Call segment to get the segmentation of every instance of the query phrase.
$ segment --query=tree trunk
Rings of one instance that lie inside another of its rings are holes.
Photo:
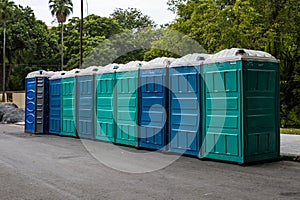
[[[4,21],[4,25],[3,23],[4,27],[3,38],[3,66],[2,64],[3,70],[3,81],[2,85],[3,83],[2,88],[2,102],[5,102],[5,94],[6,78],[5,74],[6,70],[5,63],[5,59],[6,55],[5,57],[6,40],[6,24]]]
[[[61,71],[63,71],[64,63],[64,44],[63,33],[64,29],[63,31],[64,27],[64,23],[61,23]]]

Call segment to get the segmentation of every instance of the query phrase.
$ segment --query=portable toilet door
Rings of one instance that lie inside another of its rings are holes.
[[[162,57],[164,58],[157,58],[144,65],[140,70],[140,90],[139,107],[140,115],[139,138],[139,147],[161,150],[166,150],[167,142],[167,117],[168,107],[167,103],[168,91],[168,85],[167,68],[171,63],[175,59],[169,58]]]
[[[36,133],[48,133],[49,127],[48,122],[49,124],[49,85],[48,81],[49,81],[48,77],[37,77],[36,80],[37,85],[36,102]]]
[[[63,71],[60,71],[62,72],[56,72],[49,80],[49,133],[58,135],[61,134],[61,77],[67,72]]]
[[[205,103],[203,112],[204,120],[205,118],[203,136],[204,141],[203,148],[202,157],[206,158],[243,163],[279,158],[280,144],[280,127],[279,110],[280,106],[279,99],[279,61],[269,54],[264,52],[244,49],[233,48],[221,51],[205,61],[203,69],[204,79],[204,86],[203,98]]]
[[[94,139],[94,134],[95,106],[95,89],[94,84],[95,86],[94,80],[95,76],[93,75],[100,69],[97,67],[91,67],[81,70],[80,74],[79,75],[78,73],[76,86],[77,90],[76,92],[77,100],[77,110],[76,114],[77,124],[76,128],[77,128],[78,137],[82,138],[93,139]]]
[[[200,68],[203,62],[209,55],[205,54],[190,54],[174,61],[170,66],[169,71],[169,108],[169,134],[168,138],[169,146],[169,151],[184,154],[195,156],[200,156],[200,151],[201,139],[200,135],[201,127],[201,101],[200,97],[201,89],[201,79]]]
[[[76,75],[81,72],[80,71],[79,69],[75,69],[68,72],[62,77],[61,82],[61,88],[62,86],[61,93],[62,102],[61,105],[61,116],[62,128],[61,135],[66,136],[77,137],[76,122]]]
[[[96,93],[96,125],[95,129],[96,129],[95,139],[97,140],[111,142],[115,142],[116,126],[116,96],[115,86],[116,80],[116,69],[120,66],[117,64],[110,64],[104,67],[100,67],[96,75],[95,81]]]
[[[142,62],[135,61],[119,67],[117,71],[116,76],[117,84],[116,82],[117,96],[117,100],[116,104],[117,112],[117,131],[115,143],[132,146],[138,147],[138,119],[139,121],[138,114],[138,101],[139,89],[138,78],[139,74],[138,69],[142,66]]]
[[[25,132],[31,133],[35,133],[35,126],[36,108],[36,78],[26,78],[25,81],[26,94],[25,111]]]
[[[43,70],[29,73],[26,79],[26,94],[25,123],[25,132],[34,133],[48,133],[49,128],[48,124],[49,118],[49,91],[48,78],[54,74],[51,72],[47,72]]]

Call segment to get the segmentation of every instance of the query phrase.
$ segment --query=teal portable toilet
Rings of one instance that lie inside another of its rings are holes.
[[[76,120],[76,75],[81,72],[80,71],[79,69],[75,69],[68,72],[64,75],[62,76],[61,83],[61,96],[62,100],[61,105],[61,120],[62,126],[61,134],[62,136],[66,136],[77,137]]]
[[[269,159],[277,159],[280,155],[280,114],[279,71],[279,61],[269,54],[264,52],[244,49],[233,48],[224,50],[212,56],[206,60],[203,69],[204,84],[203,95],[204,104],[203,108],[203,140],[202,157],[212,159],[244,163]]]
[[[168,116],[168,66],[176,59],[172,58],[161,57],[163,58],[157,58],[143,65],[143,66],[140,70],[140,74],[139,79],[140,84],[139,107],[140,116],[139,137],[139,147],[161,150],[167,150],[168,121]]]
[[[76,77],[77,82],[76,83],[76,104],[77,102],[76,109],[76,125],[78,137],[82,138],[93,139],[94,139],[95,131],[94,129],[95,125],[95,113],[96,115],[95,108],[95,73],[100,69],[97,67],[92,66],[81,70]]]
[[[115,142],[116,128],[116,91],[114,91],[115,87],[116,79],[116,70],[120,64],[110,64],[104,67],[100,67],[96,75],[95,81],[96,95],[96,124],[95,131],[96,129],[95,139],[97,140],[111,142]]]
[[[117,98],[116,102],[117,116],[117,129],[115,143],[132,146],[138,147],[138,125],[139,119],[138,115],[139,111],[138,101],[139,93],[139,68],[145,63],[138,61],[134,61],[119,67],[116,73],[116,88]]]
[[[200,148],[202,143],[201,136],[201,121],[202,123],[201,110],[202,103],[201,94],[201,71],[204,60],[208,58],[209,54],[190,54],[183,57],[172,62],[169,68],[169,121],[169,133],[168,137],[169,147],[168,151],[172,152],[194,156],[200,157]]]
[[[59,71],[61,72],[55,72],[55,73],[49,80],[49,134],[54,134],[59,135],[61,132],[61,77],[67,72],[63,71]]]

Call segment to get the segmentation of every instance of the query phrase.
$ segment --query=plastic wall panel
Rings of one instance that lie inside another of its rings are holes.
[[[140,70],[140,85],[141,83],[140,91],[140,99],[139,103],[140,109],[140,116],[141,118],[139,132],[139,146],[141,147],[153,149],[166,150],[166,143],[167,133],[166,129],[167,127],[166,123],[167,117],[167,110],[168,110],[166,102],[167,92],[167,68],[161,69],[154,69]]]
[[[75,137],[77,136],[76,123],[76,79],[75,77],[71,77],[69,78],[63,78],[62,81],[62,91],[61,89],[62,101],[61,107],[62,115],[61,113],[62,121],[62,130],[61,135],[67,136],[71,136]]]
[[[200,67],[177,67],[173,68],[170,68],[169,75],[170,98],[169,103],[170,103],[169,114],[169,151],[174,152],[190,155],[199,156],[200,152],[201,137],[200,136],[201,127],[200,118],[200,91],[201,87],[200,82]]]
[[[117,128],[116,143],[121,144],[133,146],[138,146],[138,88],[138,71],[132,71],[128,72],[116,72],[117,86],[117,124]]]
[[[115,73],[107,73],[109,74],[104,74],[96,75],[96,129],[96,133],[95,138],[98,140],[104,141],[115,142],[116,125],[114,120],[115,112],[116,111],[114,102],[116,99],[114,96],[115,77]]]
[[[84,138],[93,139],[94,137],[94,117],[95,113],[94,106],[95,102],[94,97],[94,76],[92,75],[88,75],[86,76],[78,76],[77,79],[77,111],[77,129],[78,135],[80,138]]]
[[[249,161],[262,159],[275,158],[279,157],[280,145],[280,133],[279,106],[279,64],[275,63],[243,61],[244,69],[244,86],[245,106],[244,110],[245,124],[245,141],[246,161]]]
[[[205,120],[204,127],[206,135],[203,138],[205,142],[203,145],[205,150],[204,157],[216,158],[220,158],[231,161],[241,162],[243,159],[243,145],[241,141],[243,140],[243,130],[241,126],[242,119],[241,118],[241,62],[227,62],[229,63],[213,64],[212,68],[211,66],[204,67],[205,91],[204,89],[205,97],[205,113],[204,118]]]
[[[60,134],[61,132],[61,79],[56,79],[58,80],[50,80],[49,83],[49,100],[50,98],[49,105],[49,133],[52,134]]]
[[[26,99],[25,114],[25,132],[35,133],[35,126],[36,108],[36,79],[34,78],[29,78],[25,80]]]

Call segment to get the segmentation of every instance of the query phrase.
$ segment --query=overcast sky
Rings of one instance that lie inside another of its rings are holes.
[[[88,14],[94,14],[108,17],[112,13],[115,8],[129,8],[127,7],[137,8],[141,10],[143,14],[149,15],[157,24],[164,24],[172,21],[176,17],[173,13],[167,10],[167,3],[166,5],[167,0],[107,0],[84,0],[84,17]],[[17,5],[28,6],[33,9],[37,19],[44,21],[49,26],[54,25],[50,23],[55,19],[51,15],[49,8],[48,1],[50,0],[13,0]],[[73,16],[80,17],[80,0],[73,0],[73,14],[69,17],[75,17]]]

